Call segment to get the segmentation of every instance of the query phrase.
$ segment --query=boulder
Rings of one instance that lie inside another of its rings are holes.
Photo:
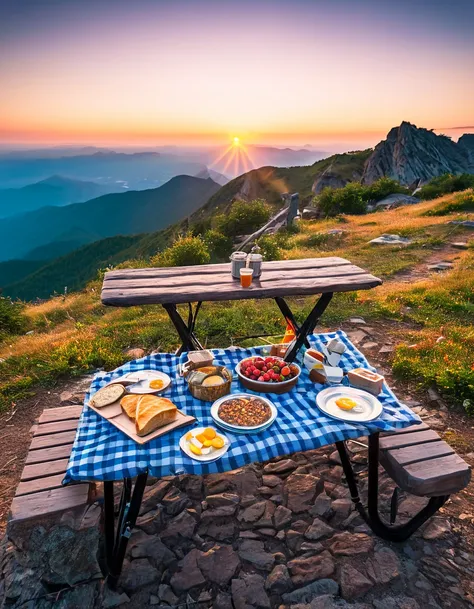
[[[375,551],[373,556],[368,559],[366,563],[366,571],[368,576],[376,585],[381,584],[386,584],[400,576],[400,563],[397,555],[391,548],[383,547]]]
[[[233,550],[232,546],[215,546],[211,549],[198,557],[197,563],[204,577],[209,581],[221,586],[225,586],[235,575],[240,566],[240,560],[238,554]]]
[[[328,525],[319,518],[315,518],[312,523],[310,527],[306,530],[305,535],[306,538],[315,541],[330,536],[334,533],[334,529]]]
[[[287,499],[287,506],[292,512],[299,513],[306,512],[312,507],[317,490],[319,479],[309,474],[292,474],[285,480],[285,491]]]
[[[265,550],[263,541],[249,539],[245,539],[242,543],[239,549],[239,555],[241,559],[250,563],[259,569],[268,571],[272,569],[275,559],[273,555]]]
[[[374,546],[374,542],[372,538],[363,533],[355,533],[343,532],[333,536],[331,540],[330,551],[336,556],[351,556],[370,553]]]
[[[344,564],[341,569],[340,580],[341,590],[341,594],[344,599],[350,601],[361,597],[367,593],[372,588],[374,584],[356,569],[349,564]]]
[[[335,568],[335,564],[331,555],[328,551],[324,551],[316,556],[312,556],[305,558],[297,558],[288,562],[288,567],[292,576],[292,580],[295,585],[306,584],[315,580],[329,578],[334,572]]]
[[[273,516],[274,525],[277,530],[283,529],[286,525],[290,523],[292,518],[292,512],[287,508],[281,505],[279,505],[276,509]]]
[[[176,594],[180,595],[182,593],[187,591],[196,586],[199,586],[207,582],[198,565],[198,560],[202,553],[196,549],[192,549],[178,564],[179,569],[171,578],[171,585]]]

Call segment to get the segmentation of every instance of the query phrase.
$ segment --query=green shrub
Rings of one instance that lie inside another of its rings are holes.
[[[233,236],[253,233],[264,225],[270,219],[272,210],[269,204],[262,199],[256,199],[250,202],[240,201],[235,201],[227,214],[219,215],[216,219],[216,229],[227,236]]]
[[[203,239],[209,250],[212,258],[220,261],[228,259],[232,251],[232,239],[217,230],[211,229],[204,232]]]
[[[407,189],[394,180],[386,177],[382,177],[371,185],[364,185],[359,182],[350,182],[341,188],[334,188],[328,187],[324,188],[318,197],[316,197],[316,203],[326,216],[334,216],[342,213],[351,214],[362,214],[367,212],[367,207],[370,202],[379,200],[391,194],[400,192],[404,193],[408,193]]]
[[[8,334],[20,334],[25,333],[27,326],[27,320],[23,313],[24,304],[17,302],[13,302],[9,297],[0,297],[0,338]]]
[[[282,257],[280,247],[280,240],[277,235],[264,235],[258,239],[258,244],[261,249],[261,253],[263,257],[263,259],[267,261],[272,260],[280,260]]]
[[[166,267],[183,266],[204,264],[209,263],[211,258],[208,246],[201,237],[188,235],[183,235],[178,237],[172,245],[156,256],[151,259],[152,265]]]
[[[417,195],[424,200],[431,200],[444,195],[474,187],[474,175],[465,173],[457,175],[447,173],[435,178],[434,178],[421,188]]]

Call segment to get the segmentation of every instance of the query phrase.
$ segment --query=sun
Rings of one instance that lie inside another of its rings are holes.
[[[240,144],[240,138],[238,137],[234,137],[233,140],[233,145],[235,146],[239,146]]]

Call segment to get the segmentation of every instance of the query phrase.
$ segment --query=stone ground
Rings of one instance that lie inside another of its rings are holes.
[[[295,609],[334,609],[340,607],[359,609],[461,609],[474,607],[474,484],[451,499],[440,512],[404,544],[392,544],[375,538],[352,507],[334,446],[300,453],[224,474],[203,477],[189,476],[149,481],[137,526],[132,535],[117,593],[109,592],[101,579],[76,583],[71,587],[49,582],[40,590],[31,584],[31,573],[14,569],[12,547],[0,549],[0,562],[10,594],[6,607],[33,609],[95,609],[117,607],[122,609],[188,607],[199,609],[269,609],[284,607]],[[473,463],[473,422],[448,409],[436,391],[417,393],[413,387],[392,380],[390,373],[390,354],[397,337],[389,326],[352,321],[344,328],[387,378],[398,394],[461,453],[468,462]],[[57,407],[61,392],[63,403],[80,400],[86,380],[79,384],[59,387],[45,403]],[[366,488],[366,450],[352,442],[350,446],[364,499]],[[401,521],[419,509],[424,500],[402,495],[398,514]],[[394,485],[383,473],[381,480],[381,510],[386,514]],[[14,487],[24,459],[16,449],[15,475],[7,464],[8,487]],[[23,411],[20,404],[13,418],[20,416],[25,425],[32,413]],[[41,411],[46,404],[36,396],[35,410]],[[12,457],[1,452],[0,469]],[[2,602],[2,585],[0,581],[0,607]],[[3,434],[4,447],[9,443]]]

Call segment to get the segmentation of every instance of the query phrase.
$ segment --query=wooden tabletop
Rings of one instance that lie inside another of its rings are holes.
[[[112,306],[130,306],[148,304],[175,304],[200,301],[211,301],[234,300],[296,295],[311,295],[329,292],[343,292],[369,289],[380,285],[382,281],[346,260],[338,257],[304,259],[263,262],[261,278],[253,280],[251,288],[241,288],[239,280],[232,278],[230,263],[180,267],[129,269],[110,271],[105,274],[101,295],[102,303]]]

